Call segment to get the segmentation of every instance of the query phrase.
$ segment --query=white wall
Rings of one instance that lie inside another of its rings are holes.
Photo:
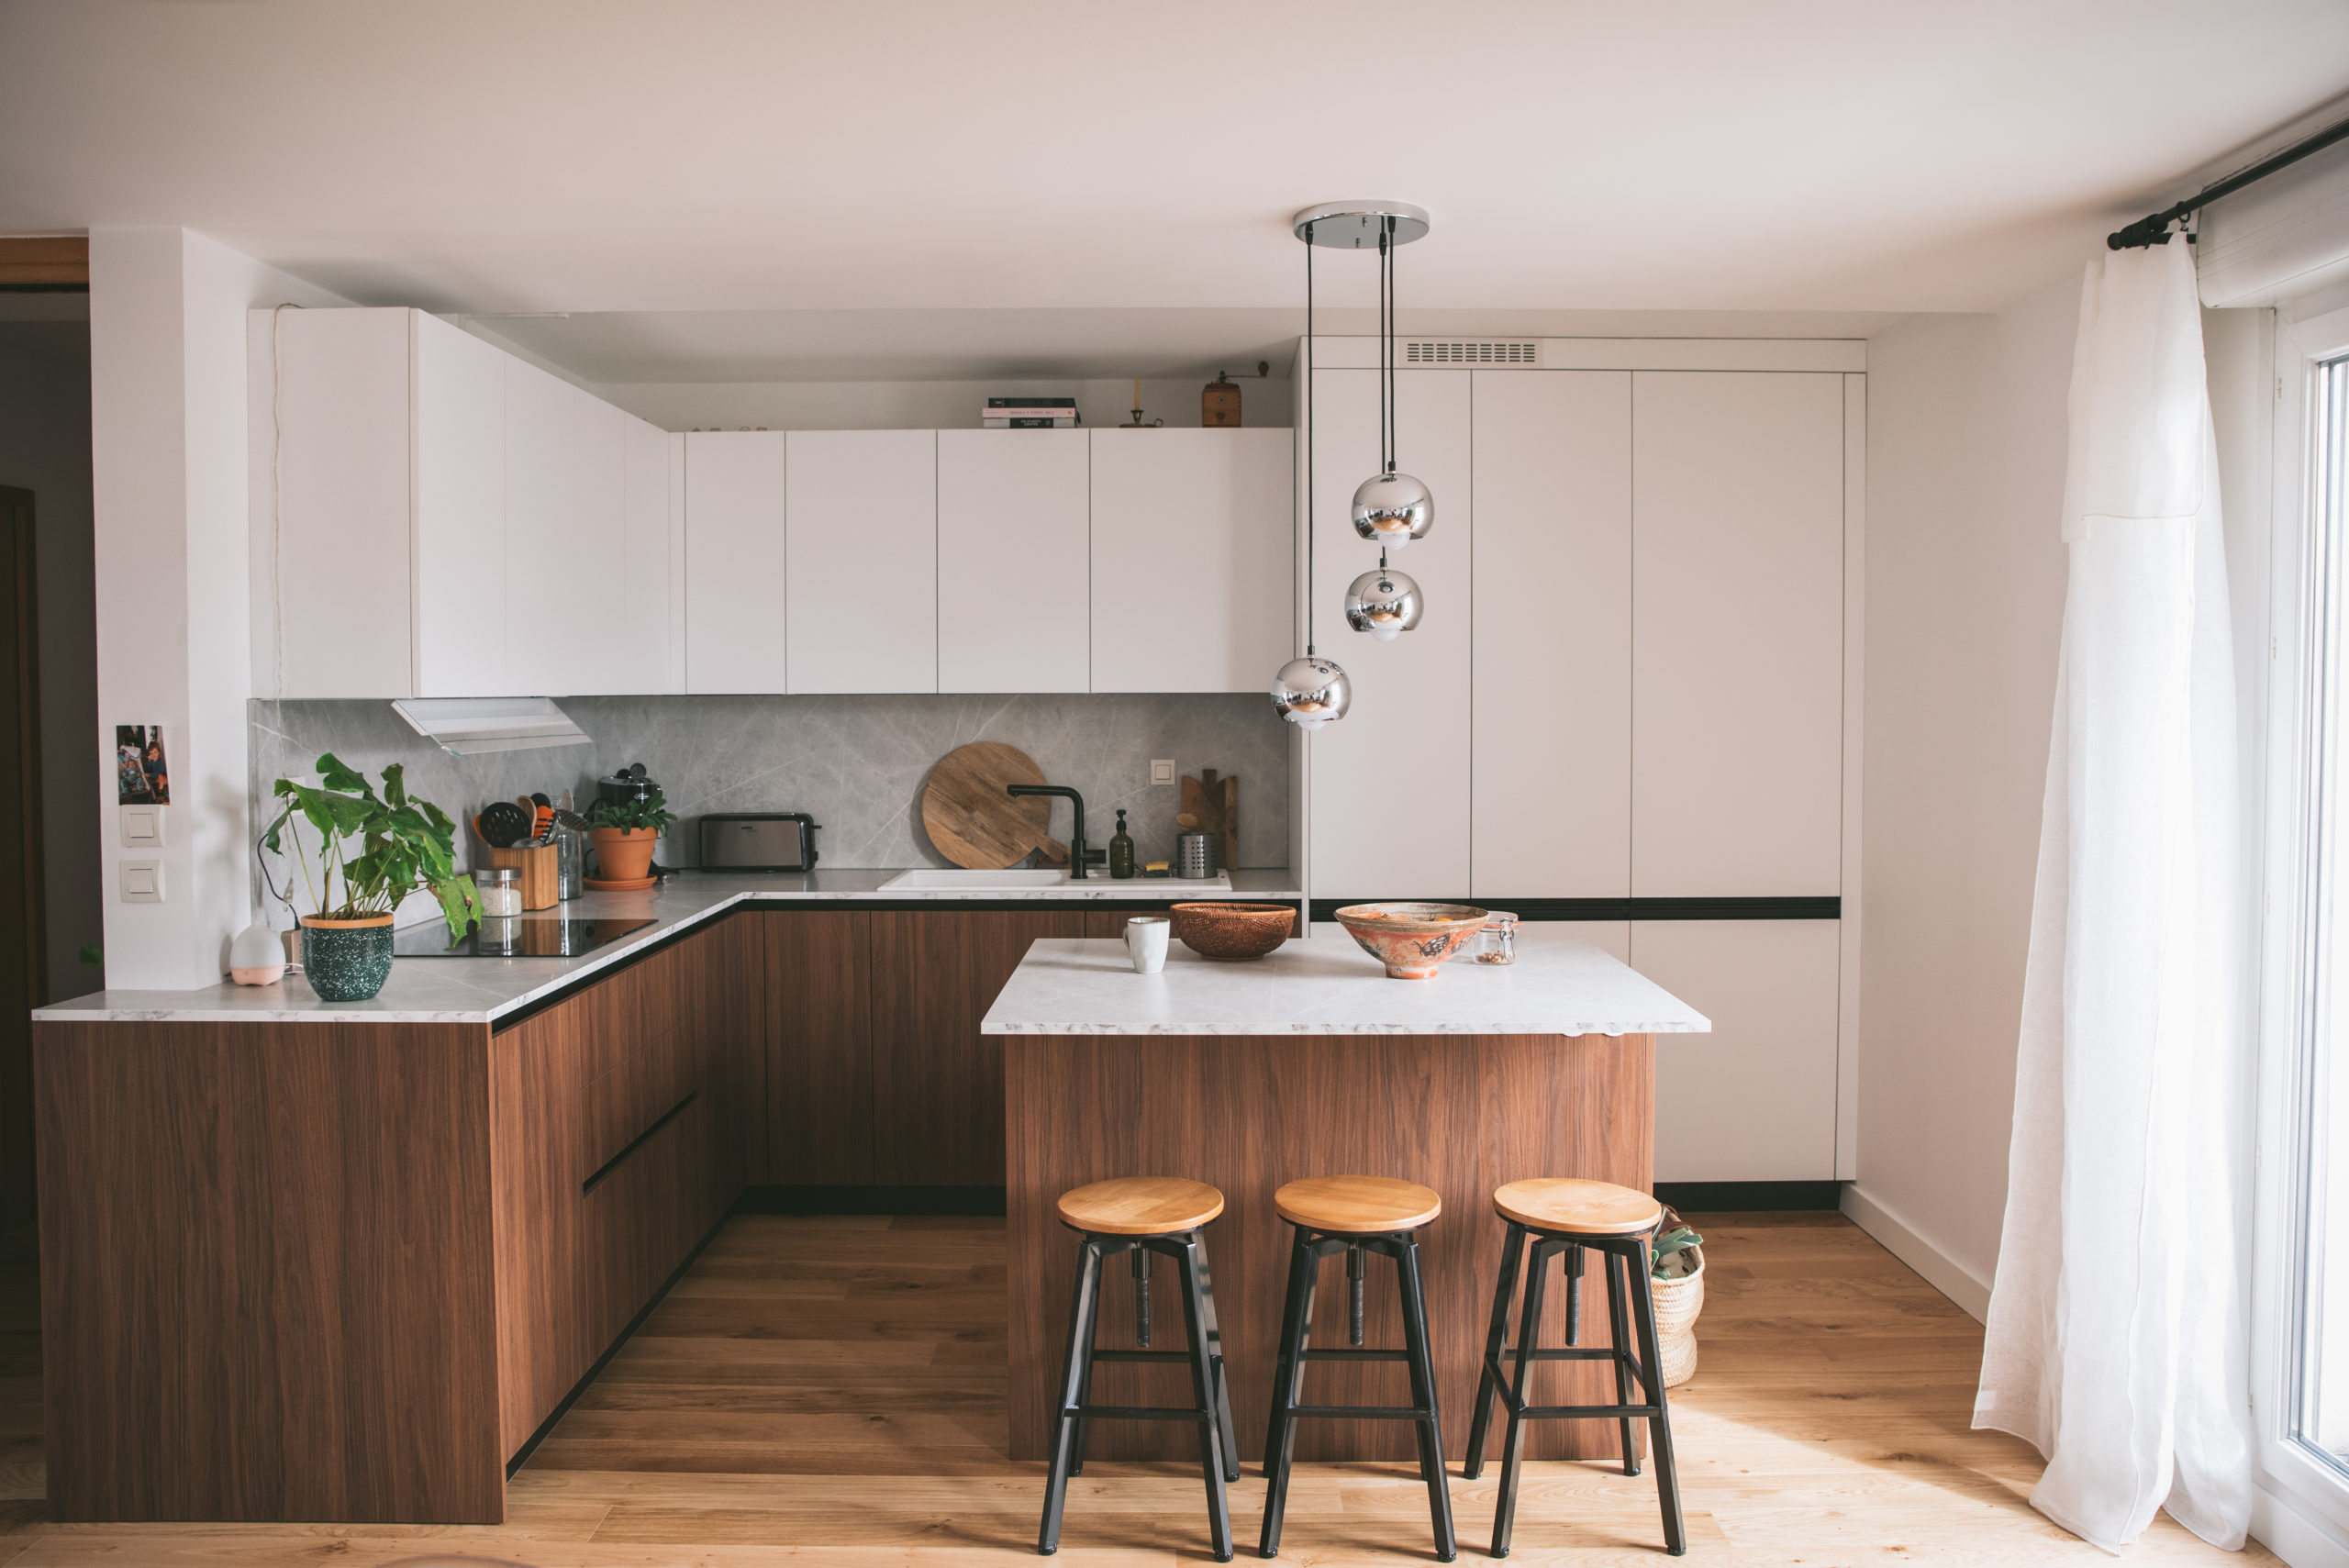
[[[1134,383],[1129,380],[996,381],[923,381],[602,384],[589,386],[596,395],[667,430],[718,429],[978,428],[987,396],[1074,395],[1087,428],[1126,424],[1133,403]],[[1145,421],[1163,419],[1169,428],[1199,427],[1204,378],[1141,382]],[[1241,391],[1243,426],[1288,427],[1293,399],[1286,365],[1268,379],[1237,378]]]
[[[2003,1209],[2016,1041],[2065,579],[2058,524],[2065,457],[2067,391],[2079,285],[2068,278],[1996,315],[1916,316],[1869,339],[1869,373],[1863,942],[1857,1178],[1846,1207],[1962,1304],[1979,1311],[1994,1270]]]
[[[109,988],[181,988],[213,984],[224,971],[226,941],[249,920],[246,698],[250,697],[246,310],[258,305],[347,303],[185,229],[99,229],[91,232],[91,405],[99,734],[92,738],[100,814],[100,874]],[[120,902],[112,750],[114,725],[164,724],[173,784],[164,861],[166,900],[156,906]]]

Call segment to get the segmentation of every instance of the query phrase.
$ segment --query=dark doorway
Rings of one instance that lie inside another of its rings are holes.
[[[34,495],[25,489],[0,486],[0,1232],[28,1223],[34,1218],[29,1010],[48,1000],[43,860]]]

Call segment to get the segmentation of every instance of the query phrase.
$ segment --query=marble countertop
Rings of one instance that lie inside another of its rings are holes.
[[[147,1021],[306,1021],[484,1024],[551,996],[658,941],[745,902],[1025,903],[1170,902],[1204,896],[1295,902],[1304,896],[1295,875],[1285,870],[1232,871],[1229,895],[1164,879],[1089,877],[1084,881],[1021,890],[883,889],[896,869],[874,868],[784,873],[675,873],[657,888],[635,893],[590,893],[525,918],[648,917],[655,923],[576,958],[406,958],[395,960],[391,976],[378,996],[363,1003],[324,1003],[296,973],[267,987],[217,985],[184,991],[107,990],[35,1009],[33,1018],[56,1022]]]
[[[1122,940],[1052,940],[1036,942],[985,1018],[986,1034],[1276,1035],[1281,1034],[1607,1034],[1710,1032],[1708,1018],[1593,944],[1531,924],[1520,927],[1516,963],[1502,967],[1455,959],[1430,981],[1388,980],[1381,964],[1342,934],[1291,940],[1263,960],[1238,963],[1209,962],[1172,942],[1164,971],[1155,976],[1134,973]]]

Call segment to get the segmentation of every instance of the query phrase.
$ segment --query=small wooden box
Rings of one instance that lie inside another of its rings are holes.
[[[512,869],[518,871],[523,907],[526,912],[553,907],[559,901],[559,850],[552,843],[500,849],[484,846],[485,866],[491,869]]]
[[[1241,388],[1219,373],[1218,381],[1206,384],[1203,390],[1201,424],[1206,428],[1240,428],[1241,424]]]

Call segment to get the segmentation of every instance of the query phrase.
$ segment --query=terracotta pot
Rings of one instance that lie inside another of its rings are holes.
[[[363,1001],[376,996],[390,974],[394,949],[393,916],[389,913],[358,919],[335,920],[302,916],[304,973],[314,993],[324,1002]]]
[[[654,828],[595,828],[589,832],[597,858],[599,882],[638,881],[649,875],[658,833]]]

